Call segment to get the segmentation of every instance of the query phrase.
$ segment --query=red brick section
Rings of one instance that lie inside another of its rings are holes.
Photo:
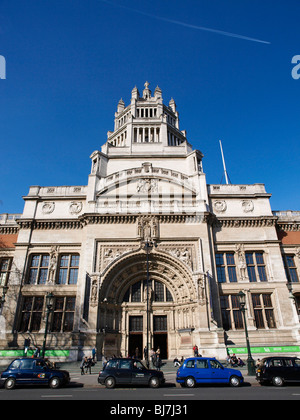
[[[4,235],[0,235],[0,249],[3,248],[15,248],[15,243],[17,242],[18,234],[2,234]]]
[[[285,231],[279,230],[277,231],[278,237],[278,239],[281,240],[282,244],[296,245],[300,245],[300,231]]]

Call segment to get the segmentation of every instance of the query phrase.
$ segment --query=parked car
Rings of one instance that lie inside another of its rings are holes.
[[[192,357],[184,360],[184,362],[177,371],[176,382],[184,386],[191,388],[196,386],[196,384],[205,384],[218,383],[229,384],[235,387],[240,386],[244,381],[242,374],[239,370],[235,369],[225,368],[219,361],[214,358],[196,357]]]
[[[271,383],[276,386],[283,386],[287,382],[300,382],[300,359],[296,357],[287,357],[276,356],[272,357],[267,357],[261,360],[259,365],[256,370],[256,377],[257,381],[261,384]]]
[[[108,361],[103,370],[99,372],[98,381],[100,384],[104,385],[108,388],[114,388],[115,386],[120,384],[125,385],[147,385],[153,388],[156,388],[164,384],[165,380],[163,372],[156,370],[146,368],[140,360],[125,358],[115,358]]]
[[[67,385],[70,381],[69,371],[54,369],[48,361],[41,358],[31,358],[21,357],[23,358],[18,358],[11,362],[7,369],[1,373],[0,380],[1,385],[4,385],[6,389],[12,390],[17,385],[47,385],[52,388],[57,388],[63,385]]]

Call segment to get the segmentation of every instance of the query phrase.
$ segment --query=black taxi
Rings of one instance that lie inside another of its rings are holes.
[[[288,382],[300,382],[300,359],[296,357],[288,357],[275,356],[271,357],[267,357],[261,360],[256,370],[256,378],[259,383],[263,385],[264,384],[270,383],[276,386],[282,386]]]
[[[146,385],[156,389],[163,384],[164,384],[165,380],[163,372],[156,370],[146,368],[140,360],[127,358],[113,358],[107,362],[103,370],[99,372],[98,383],[107,387],[105,388],[113,388],[117,385]]]

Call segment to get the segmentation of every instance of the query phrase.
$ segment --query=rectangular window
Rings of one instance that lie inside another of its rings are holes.
[[[59,259],[59,265],[57,279],[57,283],[62,285],[71,284],[76,285],[77,283],[78,278],[79,260],[80,259],[79,255],[75,254],[64,254],[66,255],[61,255]]]
[[[74,324],[75,302],[75,297],[71,296],[63,297],[60,296],[55,298],[51,330],[53,332],[69,332],[73,331]]]
[[[153,319],[153,330],[156,332],[163,331],[167,331],[167,316],[154,316]]]
[[[299,281],[296,264],[293,255],[284,255],[283,258],[285,269],[288,281],[294,283],[298,283]]]
[[[130,316],[129,321],[129,331],[132,332],[142,332],[143,330],[143,317],[141,316]]]
[[[32,297],[34,296],[24,297],[21,315],[20,322],[19,331],[24,332],[28,331],[37,332],[40,330],[43,310],[44,304],[44,297],[40,296]]]
[[[233,252],[228,252],[224,253],[217,253],[216,256],[216,261],[217,275],[218,281],[219,283],[232,282],[237,282],[236,268],[234,254]]]
[[[132,290],[131,301],[134,302],[140,302],[141,300],[141,282],[137,282],[132,285]]]
[[[163,302],[164,300],[164,286],[161,282],[155,281],[154,284],[154,301],[159,302]]]
[[[1,258],[0,261],[0,286],[4,286],[7,285],[9,274],[11,268],[12,258]]]
[[[49,259],[49,255],[45,254],[34,254],[30,256],[29,265],[29,269],[27,279],[27,284],[45,284],[47,280],[48,275]]]
[[[256,327],[257,329],[276,328],[274,313],[271,296],[270,294],[252,294],[252,301],[254,313]]]
[[[261,282],[266,282],[267,280],[265,265],[263,254],[262,252],[246,252],[245,257],[246,255],[246,260],[248,276],[250,282],[257,282],[258,278]]]
[[[225,295],[221,296],[220,295],[221,311],[222,315],[223,327],[225,331],[230,330],[235,330],[244,328],[242,313],[240,309],[239,300],[237,295]]]

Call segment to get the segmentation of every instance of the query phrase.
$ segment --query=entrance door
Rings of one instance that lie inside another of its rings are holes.
[[[155,352],[159,346],[160,349],[161,359],[167,359],[168,357],[168,342],[167,337],[168,339],[167,330],[167,316],[163,315],[164,316],[158,315],[157,316],[153,316],[153,334],[154,346],[154,350]]]
[[[138,358],[142,359],[143,357],[143,317],[141,316],[130,316],[129,319],[129,342],[128,349],[130,358],[131,357],[136,357],[138,352]]]
[[[129,356],[132,357],[136,357],[136,353],[138,350],[138,358],[141,359],[143,358],[143,337],[142,333],[130,333],[129,338]]]

